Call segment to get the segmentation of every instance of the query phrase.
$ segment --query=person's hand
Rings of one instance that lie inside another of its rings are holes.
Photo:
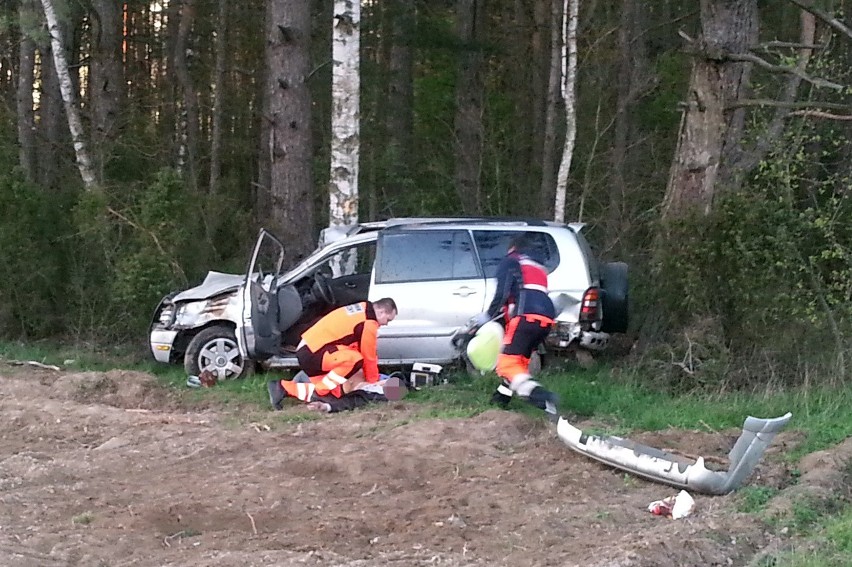
[[[463,350],[467,344],[484,324],[490,321],[492,319],[486,311],[471,318],[464,327],[460,328],[452,337],[451,342],[456,349]]]
[[[487,323],[493,319],[488,312],[483,312],[476,316],[471,320],[474,330],[473,335],[480,328]]]

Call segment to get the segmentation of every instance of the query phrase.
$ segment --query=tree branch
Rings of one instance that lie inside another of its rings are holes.
[[[831,27],[847,36],[848,38],[852,39],[852,30],[834,17],[818,8],[808,1],[802,0],[788,0],[792,3],[804,10],[812,14],[823,21]]]
[[[758,66],[771,72],[792,74],[812,84],[817,87],[825,87],[837,90],[844,90],[844,86],[824,79],[811,77],[799,68],[779,65],[775,65],[753,54],[741,53],[725,53],[722,57],[727,60],[734,61],[751,62]]]
[[[823,49],[827,46],[823,44],[802,43],[796,42],[772,41],[761,43],[751,47],[750,49],[764,51],[769,49],[778,48],[803,49]]]
[[[798,110],[790,113],[789,116],[798,116],[822,118],[841,121],[848,121],[852,120],[852,115],[842,115],[816,110]]]
[[[834,110],[844,110],[852,112],[852,105],[838,103],[818,101],[793,101],[789,102],[770,99],[741,99],[727,106],[726,109],[733,109],[743,107],[768,107],[790,109],[800,109],[807,110],[816,107]]]

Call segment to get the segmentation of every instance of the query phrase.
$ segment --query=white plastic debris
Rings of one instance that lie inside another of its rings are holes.
[[[648,505],[648,511],[654,514],[669,517],[673,519],[680,519],[686,517],[691,514],[694,509],[695,502],[691,495],[682,489],[677,495],[668,497],[662,500],[657,500]]]
[[[672,519],[680,519],[689,516],[692,512],[695,506],[695,502],[691,495],[684,490],[681,490],[675,499],[675,501],[671,511],[671,515]]]

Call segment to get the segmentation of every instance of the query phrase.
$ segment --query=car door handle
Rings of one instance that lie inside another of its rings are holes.
[[[353,282],[346,282],[343,286],[349,289],[355,289],[357,286],[357,284]]]
[[[478,292],[473,288],[467,286],[463,286],[458,288],[452,292],[454,296],[455,295],[465,297],[475,294]]]

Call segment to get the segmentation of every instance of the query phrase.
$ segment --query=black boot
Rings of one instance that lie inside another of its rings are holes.
[[[534,406],[546,412],[550,420],[554,422],[558,421],[558,411],[557,407],[558,399],[556,395],[540,386],[536,386],[530,393],[527,401]]]
[[[503,409],[507,409],[509,403],[512,397],[512,392],[510,384],[507,380],[503,379],[501,383],[493,394],[490,401],[492,405],[496,405]]]

